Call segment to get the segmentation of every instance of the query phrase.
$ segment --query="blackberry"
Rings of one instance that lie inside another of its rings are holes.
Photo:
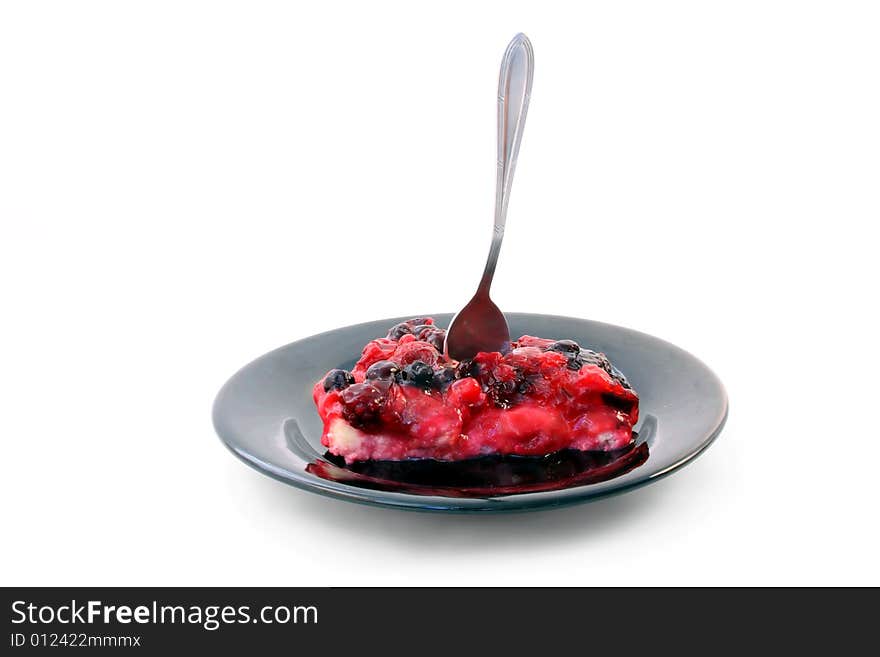
[[[333,369],[325,376],[323,383],[323,388],[325,392],[329,392],[332,389],[342,390],[355,383],[355,379],[351,373],[342,369]]]
[[[517,380],[499,381],[495,380],[487,387],[486,392],[496,406],[504,409],[509,408],[515,404],[515,396],[518,390],[519,384]]]
[[[468,377],[479,378],[480,366],[471,359],[465,359],[460,361],[456,369],[456,378],[466,378]]]
[[[349,386],[341,393],[343,417],[353,426],[359,428],[367,428],[379,424],[381,411],[385,400],[382,392],[375,387],[367,383],[362,383]]]

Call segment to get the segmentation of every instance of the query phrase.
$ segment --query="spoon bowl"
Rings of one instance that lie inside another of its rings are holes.
[[[498,351],[504,353],[510,350],[510,332],[505,316],[488,295],[478,292],[452,320],[447,331],[446,350],[448,356],[456,360],[470,358],[481,351],[486,352]],[[454,339],[449,339],[450,334]]]

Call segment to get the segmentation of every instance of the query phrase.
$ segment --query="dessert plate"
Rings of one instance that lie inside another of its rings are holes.
[[[488,457],[460,463],[423,462],[346,464],[327,453],[320,441],[322,426],[311,396],[313,384],[331,368],[351,369],[365,344],[408,316],[349,326],[300,340],[268,353],[242,368],[222,387],[214,403],[213,422],[219,437],[236,456],[262,473],[305,490],[353,502],[413,510],[463,512],[499,512],[569,505],[627,491],[659,479],[690,462],[711,444],[725,423],[728,407],[727,396],[719,379],[697,358],[670,343],[633,330],[588,320],[537,314],[511,313],[506,315],[513,336],[526,334],[573,340],[590,349],[604,352],[627,377],[640,398],[640,420],[635,428],[638,435],[634,447],[612,454],[561,452],[542,459],[517,457]],[[438,326],[448,326],[451,314],[433,314]]]

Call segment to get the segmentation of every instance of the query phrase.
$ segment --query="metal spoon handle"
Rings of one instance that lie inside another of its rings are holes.
[[[505,228],[508,202],[530,98],[534,68],[534,56],[532,46],[528,38],[522,32],[513,38],[503,56],[499,77],[498,100],[498,125],[496,199],[493,237],[486,265],[478,291],[488,295],[498,258]]]

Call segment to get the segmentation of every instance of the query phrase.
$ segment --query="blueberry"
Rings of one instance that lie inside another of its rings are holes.
[[[553,351],[561,353],[568,356],[575,357],[580,353],[580,346],[575,342],[571,340],[559,340],[547,346],[545,351]]]
[[[387,337],[393,340],[398,340],[404,335],[412,333],[412,326],[405,322],[404,323],[400,323],[392,327],[388,332]]]
[[[398,364],[389,360],[382,360],[375,363],[366,370],[365,377],[368,380],[389,380],[393,379],[400,369]]]
[[[413,326],[422,325],[426,325],[428,318],[424,317],[416,317],[418,318],[413,318],[405,321],[404,323]]]
[[[567,362],[567,367],[572,370],[579,371],[583,365],[583,363],[580,359],[576,358],[569,358]]]
[[[418,387],[427,388],[433,386],[434,374],[432,367],[426,363],[420,360],[416,360],[405,367],[399,374],[399,379],[401,383],[418,386]]]
[[[434,374],[434,385],[443,390],[456,380],[456,369],[453,367],[444,367],[437,370]]]
[[[333,369],[328,373],[324,379],[323,384],[324,391],[327,392],[332,389],[342,390],[355,383],[355,379],[351,373],[342,369]]]

